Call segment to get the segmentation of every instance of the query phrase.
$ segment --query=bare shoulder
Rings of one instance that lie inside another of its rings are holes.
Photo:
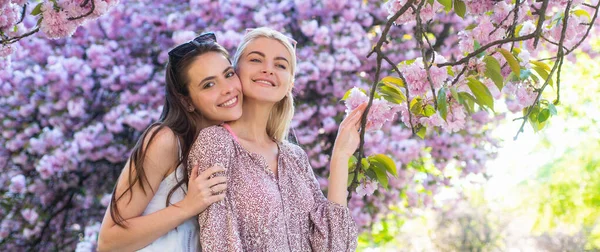
[[[158,125],[150,128],[145,136],[144,141],[144,149],[152,149],[157,148],[163,151],[173,150],[177,150],[178,146],[177,141],[177,137],[173,131],[168,127],[163,127],[159,129]],[[150,146],[147,145],[150,144]]]
[[[156,126],[149,129],[143,140],[143,148],[145,151],[145,159],[159,165],[153,165],[154,168],[160,170],[159,172],[165,173],[173,168],[171,164],[176,163],[179,159],[179,148],[177,136],[175,134],[169,127],[161,127]]]

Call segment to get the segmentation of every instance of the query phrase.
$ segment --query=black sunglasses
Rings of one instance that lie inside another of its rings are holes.
[[[216,43],[216,35],[212,32],[203,33],[192,40],[186,43],[184,43],[174,48],[168,52],[169,60],[172,64],[184,57],[185,55],[194,50],[202,44],[204,43],[211,42]]]

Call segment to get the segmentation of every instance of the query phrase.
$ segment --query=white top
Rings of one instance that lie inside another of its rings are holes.
[[[165,251],[180,252],[193,252],[200,251],[199,242],[198,229],[199,229],[196,217],[192,217],[174,229],[170,231],[139,251],[148,252],[161,252]],[[160,184],[158,189],[146,208],[142,215],[147,215],[162,209],[166,207],[166,200],[170,191],[183,177],[184,168],[181,164],[177,169],[166,177]],[[171,194],[170,202],[175,203],[180,201],[185,197],[184,190],[187,191],[187,185],[183,185]]]

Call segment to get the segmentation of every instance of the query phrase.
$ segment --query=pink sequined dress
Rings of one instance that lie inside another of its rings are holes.
[[[351,251],[355,251],[357,243],[357,228],[348,208],[330,201],[324,196],[315,177],[306,154],[300,147],[285,141],[278,143],[278,169],[277,176],[269,169],[264,158],[243,148],[227,125],[209,127],[201,131],[191,150],[188,162],[190,168],[198,163],[201,172],[218,163],[224,166],[228,186],[225,199],[212,205],[199,216],[198,220],[200,227],[199,233],[202,251]]]

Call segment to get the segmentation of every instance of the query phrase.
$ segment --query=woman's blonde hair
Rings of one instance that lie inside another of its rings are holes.
[[[292,90],[292,88],[281,101],[277,102],[271,111],[267,124],[267,133],[270,137],[279,142],[287,140],[290,124],[294,114],[294,104]],[[233,59],[233,64],[237,72],[237,70],[239,61],[244,51],[250,42],[258,38],[266,38],[273,39],[284,45],[291,55],[290,68],[292,76],[291,84],[293,84],[295,78],[296,64],[295,41],[292,39],[277,31],[266,27],[253,29],[248,31],[239,45]]]

